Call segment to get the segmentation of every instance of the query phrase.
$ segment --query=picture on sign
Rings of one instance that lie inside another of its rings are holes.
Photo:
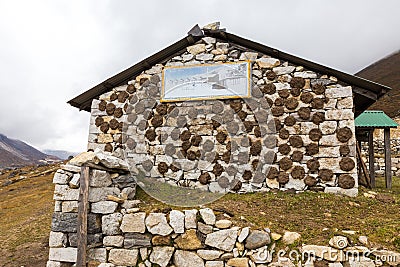
[[[167,67],[163,70],[162,89],[161,101],[166,102],[190,100],[215,99],[236,98],[246,98],[250,97],[251,87],[251,71],[250,62],[240,62],[206,65],[197,65],[181,67]]]

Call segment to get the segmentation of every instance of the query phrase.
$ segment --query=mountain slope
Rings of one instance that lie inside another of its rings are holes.
[[[49,156],[43,153],[29,145],[19,140],[11,139],[4,135],[0,133],[0,168],[12,167],[21,166],[31,165],[40,163],[41,161],[49,158]]]
[[[398,51],[374,63],[360,71],[356,75],[369,80],[388,86],[392,88],[385,96],[380,99],[369,108],[371,110],[382,110],[391,117],[395,117],[400,115],[400,51]]]
[[[42,151],[48,155],[51,155],[59,158],[60,159],[65,160],[69,158],[71,156],[75,156],[80,153],[76,152],[73,152],[61,150],[54,150],[46,149]]]

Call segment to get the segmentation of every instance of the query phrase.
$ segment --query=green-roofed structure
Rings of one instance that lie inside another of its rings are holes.
[[[390,128],[397,128],[399,125],[382,111],[374,110],[367,110],[362,113],[355,119],[355,123],[357,139],[359,142],[364,141],[368,141],[369,167],[369,173],[371,185],[373,187],[375,187],[374,155],[373,134],[375,129],[384,129],[384,139],[385,161],[385,179],[387,188],[391,188],[392,184],[391,159],[390,132]]]

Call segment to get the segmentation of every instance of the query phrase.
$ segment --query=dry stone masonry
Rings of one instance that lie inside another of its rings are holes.
[[[135,266],[144,267],[158,266],[193,267],[231,266],[242,267],[278,267],[283,266],[294,267],[296,262],[301,262],[305,266],[334,265],[338,267],[349,266],[381,266],[383,262],[395,266],[400,263],[400,254],[389,251],[368,249],[368,237],[360,236],[360,242],[352,243],[344,236],[335,236],[329,242],[329,246],[304,245],[294,248],[295,252],[290,253],[289,249],[284,250],[279,256],[276,247],[277,241],[293,247],[301,238],[300,234],[295,232],[286,232],[281,235],[273,232],[269,229],[253,229],[249,227],[239,227],[235,225],[235,219],[224,213],[216,212],[208,208],[180,210],[172,209],[147,213],[141,209],[141,201],[134,198],[135,184],[132,178],[127,172],[127,165],[118,158],[102,153],[86,152],[73,159],[54,174],[55,191],[54,195],[55,207],[49,240],[49,260],[46,267],[73,267],[77,257],[77,214],[79,182],[74,181],[80,174],[80,166],[85,163],[92,166],[90,173],[88,228],[88,266],[111,267]]]
[[[212,192],[243,192],[266,191],[273,189],[302,191],[306,189],[344,194],[353,196],[357,194],[353,100],[352,88],[333,77],[311,71],[279,59],[210,37],[205,37],[196,44],[188,47],[165,62],[152,66],[123,86],[117,87],[93,100],[88,149],[105,151],[128,161],[148,178],[162,181],[175,186],[194,188]],[[247,60],[252,63],[252,96],[248,99],[213,100],[160,103],[163,67],[184,66],[243,61]]]

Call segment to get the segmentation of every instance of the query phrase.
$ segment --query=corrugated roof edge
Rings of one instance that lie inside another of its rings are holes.
[[[278,50],[261,44],[221,30],[214,31],[204,30],[204,35],[218,38],[222,40],[230,41],[237,44],[259,52],[267,54],[305,67],[311,70],[337,77],[341,81],[358,88],[358,93],[371,99],[375,100],[384,95],[388,91],[392,88],[340,71],[331,68]],[[199,40],[203,36],[194,36],[190,34],[162,50],[104,81],[76,97],[68,101],[69,104],[82,110],[90,112],[91,104],[92,100],[115,87],[119,86],[126,83],[140,73],[153,65],[161,62]],[[366,105],[360,108],[364,110],[371,104]]]
[[[366,110],[358,116],[355,120],[355,127],[363,129],[362,128],[366,129],[371,128],[396,128],[399,126],[397,122],[390,118],[384,111],[378,110]],[[379,124],[377,121],[375,120],[379,120]]]

